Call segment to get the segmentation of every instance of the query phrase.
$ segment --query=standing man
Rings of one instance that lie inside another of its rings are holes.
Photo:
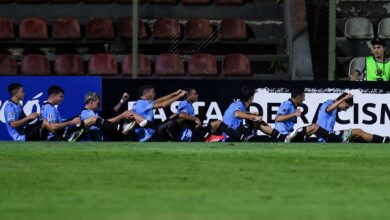
[[[379,143],[390,143],[390,138],[371,134],[366,132],[361,129],[352,129],[344,130],[336,132],[334,130],[334,126],[336,121],[337,115],[339,111],[347,111],[351,107],[352,107],[354,103],[353,99],[353,95],[349,93],[344,93],[335,100],[329,100],[322,104],[318,114],[318,122],[317,120],[318,125],[322,127],[328,131],[337,135],[342,136],[342,142],[347,143],[351,140],[362,140],[366,142]],[[326,138],[320,138],[319,141],[324,142],[333,142],[335,141],[324,139]]]
[[[362,59],[357,61],[358,65],[353,71],[351,77],[351,81],[355,81],[359,80],[366,81],[389,81],[390,77],[390,65],[389,60],[385,57],[386,47],[386,42],[379,39],[375,39],[371,41],[373,49],[373,55]]]
[[[40,114],[36,112],[29,114],[31,115],[26,116],[20,103],[25,97],[25,93],[22,85],[18,83],[11,83],[8,87],[8,91],[11,97],[6,105],[4,110],[6,125],[9,134],[14,141],[39,140],[40,127],[43,121],[38,121],[33,124],[28,124],[31,122],[39,118]]]

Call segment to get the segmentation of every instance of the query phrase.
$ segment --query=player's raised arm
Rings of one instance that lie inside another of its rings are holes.
[[[354,96],[350,93],[345,93],[345,96],[344,94],[341,96],[334,102],[326,108],[326,112],[329,113],[336,109],[342,102],[352,98]]]
[[[154,107],[155,109],[159,108],[163,108],[167,107],[172,103],[178,100],[186,95],[187,93],[186,91],[180,90],[180,92],[178,95],[177,93],[179,90],[167,96],[170,96],[170,98],[166,99],[164,97],[163,101],[157,102],[157,100],[154,104]],[[175,94],[177,95],[174,95]]]
[[[165,96],[159,98],[155,100],[155,103],[162,102],[170,99],[180,94],[183,90],[180,89],[172,93]]]

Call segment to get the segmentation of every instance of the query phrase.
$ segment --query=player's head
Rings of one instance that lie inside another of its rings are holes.
[[[11,97],[14,97],[19,100],[23,100],[25,96],[25,93],[22,85],[18,83],[11,83],[8,87],[8,91]]]
[[[52,85],[48,90],[48,98],[52,103],[52,104],[56,105],[61,104],[64,98],[64,90],[60,87],[56,85]]]
[[[291,89],[291,98],[294,99],[297,105],[302,105],[305,100],[305,94],[304,89],[298,88],[300,89]]]
[[[155,90],[153,86],[149,85],[144,85],[146,86],[142,86],[139,90],[139,94],[141,98],[142,97],[146,99],[150,100],[154,99],[156,94],[155,95]]]
[[[383,58],[386,50],[386,42],[380,39],[375,39],[371,41],[371,42],[373,49],[373,53],[375,57],[379,58]]]
[[[353,97],[350,98],[340,103],[339,107],[338,105],[338,110],[342,111],[346,111],[351,107],[353,106],[354,102]],[[344,97],[348,95],[348,93],[343,93],[343,94],[339,96],[336,100],[340,100],[344,98]]]
[[[246,103],[248,103],[248,105],[252,104],[256,90],[252,88],[245,86],[241,88],[240,95],[240,100]]]
[[[194,102],[198,101],[198,94],[196,89],[192,88],[186,88],[185,91],[187,91],[186,99],[190,101],[190,102]]]
[[[88,92],[85,96],[85,103],[88,107],[90,109],[96,111],[99,107],[100,103],[100,99],[99,95],[95,92]]]

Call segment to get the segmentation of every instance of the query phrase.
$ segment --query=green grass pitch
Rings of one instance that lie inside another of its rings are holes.
[[[390,215],[390,145],[360,144],[312,144],[216,143],[73,143],[18,143],[0,142],[0,220],[28,219],[32,220],[91,219],[126,219],[187,220],[219,219],[223,220],[252,219],[295,219],[299,220],[328,219],[387,219]]]

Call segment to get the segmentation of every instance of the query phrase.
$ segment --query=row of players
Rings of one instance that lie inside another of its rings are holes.
[[[237,141],[253,142],[258,141],[295,142],[304,142],[312,135],[320,142],[342,142],[347,143],[351,140],[379,143],[390,143],[390,138],[377,135],[370,134],[360,129],[351,129],[339,131],[333,131],[338,111],[347,111],[354,103],[352,94],[344,93],[334,100],[329,100],[323,103],[319,111],[317,123],[293,130],[298,118],[301,114],[299,107],[305,100],[305,91],[301,89],[291,91],[291,98],[281,104],[275,120],[275,129],[262,120],[262,116],[257,113],[251,113],[247,111],[254,98],[255,90],[248,87],[241,88],[238,99],[231,104],[224,113],[222,120],[214,120],[204,127],[195,113],[192,104],[198,100],[198,94],[195,88],[180,90],[162,97],[155,99],[156,94],[153,86],[144,86],[140,88],[140,97],[135,103],[132,110],[127,110],[110,119],[103,119],[97,113],[100,103],[100,98],[96,93],[90,92],[85,95],[85,105],[80,114],[69,120],[63,120],[56,106],[60,105],[64,98],[65,91],[58,86],[53,86],[48,89],[48,100],[43,104],[40,114],[36,112],[26,116],[20,103],[24,99],[25,93],[21,84],[11,83],[8,88],[11,98],[7,103],[4,110],[7,129],[9,134],[15,141],[40,140],[58,141],[63,140],[71,141],[86,140],[98,141],[109,140],[135,140],[140,142],[151,141],[204,141],[208,142]],[[178,100],[182,100],[178,106],[178,112],[160,125],[154,124],[154,109],[163,108]],[[127,93],[118,105],[113,109],[118,110],[122,104],[126,103],[128,96]],[[268,136],[265,140],[263,136],[257,135],[258,129]]]

